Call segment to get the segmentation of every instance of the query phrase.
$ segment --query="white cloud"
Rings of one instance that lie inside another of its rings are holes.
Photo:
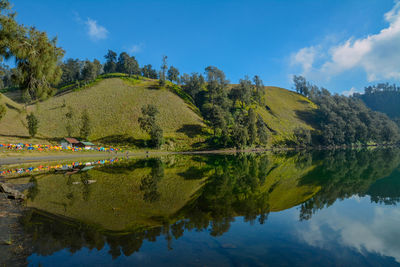
[[[297,53],[292,55],[291,62],[292,66],[298,64],[302,66],[303,72],[309,72],[313,65],[318,51],[315,47],[311,46],[312,47],[307,47],[300,49]]]
[[[144,46],[141,42],[140,44],[136,44],[131,46],[130,48],[129,46],[128,52],[132,54],[138,53],[141,52]]]
[[[361,69],[365,71],[368,82],[385,79],[395,79],[400,80],[400,1],[396,1],[394,7],[388,12],[384,14],[384,18],[389,25],[378,33],[368,35],[367,37],[357,39],[351,38],[340,44],[322,45],[313,46],[302,48],[291,57],[291,65],[297,65],[301,66],[304,75],[314,77],[323,77],[327,79],[353,69]],[[323,59],[322,61],[316,62],[316,58]]]
[[[396,261],[400,263],[400,244],[398,241],[400,237],[400,233],[397,228],[400,222],[400,211],[393,207],[388,206],[369,209],[371,216],[366,216],[367,213],[360,212],[348,213],[345,210],[331,206],[329,212],[319,211],[320,214],[316,214],[308,224],[303,225],[296,230],[299,238],[311,246],[328,249],[335,246],[334,244],[338,243],[342,246],[349,247],[361,253],[366,251],[370,253],[376,253],[383,256],[393,257]]]
[[[351,96],[355,93],[361,93],[363,92],[359,91],[354,87],[351,88],[351,89],[347,91],[343,91],[342,94],[342,95],[347,96]]]
[[[98,24],[97,21],[94,20],[90,18],[89,17],[85,23],[87,25],[88,29],[88,34],[91,39],[95,41],[105,39],[108,37],[108,30],[104,27]]]

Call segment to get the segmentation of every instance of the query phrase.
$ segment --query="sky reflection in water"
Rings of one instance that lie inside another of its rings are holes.
[[[31,266],[43,265],[74,266],[102,265],[106,266],[137,265],[233,265],[246,266],[269,265],[325,265],[400,266],[400,210],[396,205],[400,195],[400,175],[398,170],[400,163],[400,152],[396,150],[378,150],[374,151],[360,151],[316,152],[312,154],[256,155],[198,157],[185,156],[146,160],[137,160],[117,166],[103,167],[70,177],[58,174],[37,177],[37,191],[28,203],[35,210],[27,213],[23,223],[26,231],[34,236],[34,252],[28,259]],[[108,212],[111,221],[103,219],[101,211],[113,200],[128,203]],[[103,191],[110,181],[121,183],[118,179],[127,182],[109,196]],[[98,181],[88,186],[84,185],[85,178]],[[62,196],[48,196],[49,188]],[[63,208],[49,203],[64,203]]]

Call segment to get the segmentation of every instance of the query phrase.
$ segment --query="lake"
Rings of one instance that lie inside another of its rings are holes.
[[[32,185],[27,191],[26,209],[20,221],[24,233],[30,237],[32,250],[27,259],[29,266],[173,266],[358,266],[400,266],[400,209],[397,205],[400,200],[400,149],[377,149],[372,150],[358,150],[272,153],[225,155],[172,155],[150,158],[122,159],[112,164],[102,164],[69,169],[65,168],[39,173],[13,180],[15,184],[28,182]]]

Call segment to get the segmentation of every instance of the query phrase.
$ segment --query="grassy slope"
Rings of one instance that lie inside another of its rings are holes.
[[[309,129],[311,130],[312,128],[302,116],[316,109],[316,105],[305,97],[292,91],[276,87],[266,87],[266,108],[258,106],[257,111],[262,117],[267,124],[267,126],[276,132],[271,134],[270,142],[274,143],[283,141],[285,139],[291,139],[293,136],[293,130],[298,127]]]
[[[160,111],[158,119],[164,131],[165,137],[174,139],[168,149],[177,150],[189,149],[190,144],[204,141],[204,136],[200,130],[204,125],[203,121],[194,107],[175,94],[166,89],[153,89],[158,86],[156,80],[131,80],[114,78],[96,81],[92,86],[80,90],[59,95],[42,102],[27,107],[27,112],[34,112],[38,115],[40,123],[37,139],[29,139],[25,123],[26,112],[22,105],[15,103],[4,95],[1,101],[9,103],[6,116],[0,122],[0,142],[20,142],[18,141],[45,143],[49,140],[65,137],[67,133],[65,128],[66,122],[65,116],[70,106],[75,112],[73,120],[75,127],[73,135],[78,136],[81,110],[87,108],[92,121],[93,130],[89,140],[111,139],[116,136],[121,135],[138,139],[148,138],[147,134],[140,130],[137,120],[141,113],[140,109],[144,104],[155,103]],[[305,122],[301,115],[313,110],[316,106],[306,98],[294,92],[276,87],[266,87],[266,108],[257,105],[256,109],[272,131],[270,140],[270,144],[281,143],[286,139],[291,139],[295,128],[300,127],[312,129],[310,125]]]
[[[24,119],[26,114],[23,110],[23,106],[15,102],[6,96],[1,94],[0,100],[0,104],[4,104],[6,107],[6,113],[4,117],[0,121],[0,142],[7,142],[20,141],[22,137],[28,136],[28,132],[26,128],[26,123]]]
[[[54,97],[45,101],[27,107],[28,112],[35,112],[39,118],[40,124],[38,136],[49,139],[56,138],[61,138],[67,135],[65,114],[70,106],[74,112],[73,124],[77,125],[74,130],[73,135],[78,137],[81,111],[86,108],[92,120],[92,132],[89,139],[93,140],[120,135],[132,136],[137,139],[148,138],[147,134],[139,129],[138,118],[141,114],[140,108],[146,104],[155,104],[159,110],[158,120],[167,138],[175,138],[178,145],[180,140],[183,144],[191,138],[181,128],[193,126],[198,129],[204,126],[202,119],[178,96],[166,89],[158,90],[152,89],[157,85],[157,81],[149,81],[131,82],[116,78],[103,80],[88,88]],[[15,135],[28,135],[28,130],[20,123],[26,115],[23,111],[19,117],[17,111],[8,112],[7,117],[0,122],[1,127],[0,134]],[[195,138],[190,141],[202,141],[201,137]],[[14,124],[15,120],[19,123]]]

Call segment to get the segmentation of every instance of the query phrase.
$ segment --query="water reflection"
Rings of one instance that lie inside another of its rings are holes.
[[[130,256],[141,250],[147,251],[145,244],[152,244],[153,249],[161,245],[168,249],[156,257],[163,258],[174,255],[170,251],[189,239],[191,246],[178,249],[185,253],[196,248],[210,258],[216,247],[196,245],[196,241],[205,233],[211,238],[229,238],[227,243],[219,245],[222,255],[214,255],[214,264],[227,255],[225,249],[236,249],[229,256],[251,264],[248,258],[250,254],[254,254],[254,259],[271,259],[272,247],[267,252],[262,245],[245,254],[246,248],[261,241],[270,239],[283,258],[275,258],[274,263],[289,263],[287,257],[300,258],[310,252],[325,254],[320,250],[343,251],[349,247],[352,252],[345,252],[354,259],[368,260],[377,264],[396,264],[395,260],[385,257],[389,255],[399,262],[399,231],[395,227],[400,221],[400,211],[394,206],[400,199],[399,150],[382,149],[371,151],[329,151],[310,153],[254,154],[214,156],[170,156],[159,158],[127,161],[74,174],[53,174],[43,175],[31,181],[36,185],[30,189],[27,205],[33,208],[24,216],[23,223],[26,232],[33,235],[35,256],[31,260],[44,258],[66,249],[78,256],[76,252],[84,249],[106,251],[115,260],[122,260],[121,255]],[[255,229],[260,233],[244,243],[240,242],[243,231],[249,233]],[[340,252],[331,262],[349,263]],[[288,245],[305,254],[301,257]],[[367,253],[386,256],[381,259]],[[128,257],[134,264],[138,257]],[[201,258],[199,264],[207,262],[206,258]],[[277,234],[273,231],[279,232],[279,238],[271,238]],[[157,261],[153,260],[147,263],[155,265]],[[105,259],[102,253],[96,256]],[[263,228],[254,227],[264,224]]]

